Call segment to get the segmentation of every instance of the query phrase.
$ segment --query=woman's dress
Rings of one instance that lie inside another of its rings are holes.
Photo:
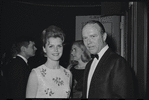
[[[36,98],[69,98],[70,94],[70,85],[71,79],[72,75],[71,77],[71,72],[63,67],[62,66],[58,69],[51,69],[47,67],[44,64],[38,67],[33,69],[36,73],[38,78],[38,89],[37,93]]]
[[[82,94],[83,84],[83,80],[84,70],[86,69],[77,69],[74,67],[72,67],[70,71],[72,72],[73,78],[73,87],[72,91],[73,91],[72,97],[75,98],[81,98]]]

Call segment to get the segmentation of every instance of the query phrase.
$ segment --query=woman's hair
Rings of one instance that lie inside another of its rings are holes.
[[[81,60],[84,62],[88,62],[91,58],[89,51],[87,49],[84,44],[82,40],[78,40],[74,42],[73,45],[75,45],[79,47],[83,52],[83,54],[81,56]]]
[[[47,28],[43,30],[42,34],[41,38],[42,36],[42,45],[45,47],[46,44],[48,39],[52,37],[56,38],[59,37],[64,43],[65,35],[62,30],[62,29],[54,25],[52,25]]]

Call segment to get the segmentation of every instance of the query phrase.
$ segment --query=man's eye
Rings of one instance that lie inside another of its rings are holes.
[[[88,38],[84,37],[83,37],[84,40]]]
[[[93,37],[95,37],[95,35],[90,36]]]
[[[59,48],[63,47],[61,46],[63,45],[58,45]]]

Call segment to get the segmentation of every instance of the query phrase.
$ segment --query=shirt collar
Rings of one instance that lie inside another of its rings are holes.
[[[105,47],[103,47],[99,53],[96,54],[98,54],[99,58],[100,59],[109,47],[107,44]]]
[[[27,63],[28,62],[26,58],[19,54],[16,55],[20,57]]]

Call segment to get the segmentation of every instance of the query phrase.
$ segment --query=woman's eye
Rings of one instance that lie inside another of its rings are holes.
[[[71,52],[74,52],[76,50],[72,49]]]
[[[50,45],[49,48],[52,48],[54,46]]]

